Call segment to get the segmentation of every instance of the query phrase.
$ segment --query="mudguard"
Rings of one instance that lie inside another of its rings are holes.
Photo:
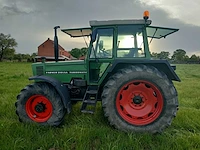
[[[72,108],[70,99],[69,94],[68,88],[63,84],[59,81],[54,78],[47,76],[43,76],[44,75],[40,76],[34,76],[29,78],[29,80],[44,81],[52,85],[57,91],[61,97],[62,100],[65,108],[67,109],[67,113],[70,113],[71,112],[71,108]]]
[[[170,66],[169,62],[166,60],[144,60],[146,59],[142,60],[141,59],[139,60],[129,60],[121,59],[119,60],[115,60],[112,65],[109,69],[108,72],[114,72],[119,69],[124,68],[124,66],[131,65],[129,64],[134,65],[138,65],[140,64],[153,66],[159,70],[163,72],[167,75],[169,79],[176,81],[181,81],[179,77],[177,75],[174,70],[177,68],[174,66]]]

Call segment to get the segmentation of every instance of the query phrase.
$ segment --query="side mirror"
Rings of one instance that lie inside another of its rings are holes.
[[[103,50],[103,40],[100,40],[99,43],[99,50]]]
[[[97,29],[94,29],[92,32],[91,37],[91,41],[94,42],[96,41],[97,31]]]

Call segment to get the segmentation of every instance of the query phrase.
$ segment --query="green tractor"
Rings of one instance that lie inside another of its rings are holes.
[[[72,37],[81,37],[88,36],[90,39],[87,56],[84,60],[58,61],[58,44],[57,31],[58,25],[55,29],[54,45],[55,53],[55,62],[46,62],[44,58],[43,62],[32,63],[33,77],[28,78],[35,82],[26,86],[17,97],[16,108],[16,112],[21,122],[35,122],[42,125],[58,126],[63,120],[66,113],[70,113],[72,108],[72,104],[81,101],[82,103],[80,111],[84,113],[94,113],[97,101],[101,101],[104,113],[111,125],[120,130],[127,132],[140,132],[159,133],[171,124],[172,120],[176,115],[178,108],[178,95],[172,81],[181,81],[175,72],[176,66],[171,66],[167,60],[155,60],[151,59],[151,55],[149,49],[148,39],[159,39],[167,36],[179,30],[178,29],[150,26],[152,20],[148,20],[148,12],[144,12],[144,19],[134,20],[120,20],[98,21],[90,21],[90,27],[86,28],[66,29],[60,30]]]

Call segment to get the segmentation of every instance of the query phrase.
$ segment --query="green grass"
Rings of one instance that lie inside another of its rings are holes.
[[[165,130],[162,134],[157,135],[145,134],[129,134],[118,131],[109,125],[106,119],[104,118],[100,102],[94,115],[84,114],[80,113],[80,103],[74,105],[72,113],[66,116],[62,125],[58,128],[38,126],[37,124],[24,124],[19,122],[15,112],[15,108],[14,104],[16,100],[16,96],[25,85],[29,84],[28,77],[31,76],[31,64],[27,63],[0,63],[0,149],[3,150],[57,150],[55,149],[66,150],[70,149],[75,150],[82,150],[86,149],[97,150],[101,149],[112,150],[122,150],[137,149],[141,150],[168,149],[173,150],[182,149],[200,149],[200,98],[199,94],[200,88],[200,65],[177,65],[177,73],[183,82],[174,82],[179,94],[179,110],[177,116],[173,121],[171,126]]]

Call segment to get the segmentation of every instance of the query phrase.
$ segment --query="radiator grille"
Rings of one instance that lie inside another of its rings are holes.
[[[43,66],[37,66],[36,69],[36,74],[39,75],[43,75],[44,73]]]

